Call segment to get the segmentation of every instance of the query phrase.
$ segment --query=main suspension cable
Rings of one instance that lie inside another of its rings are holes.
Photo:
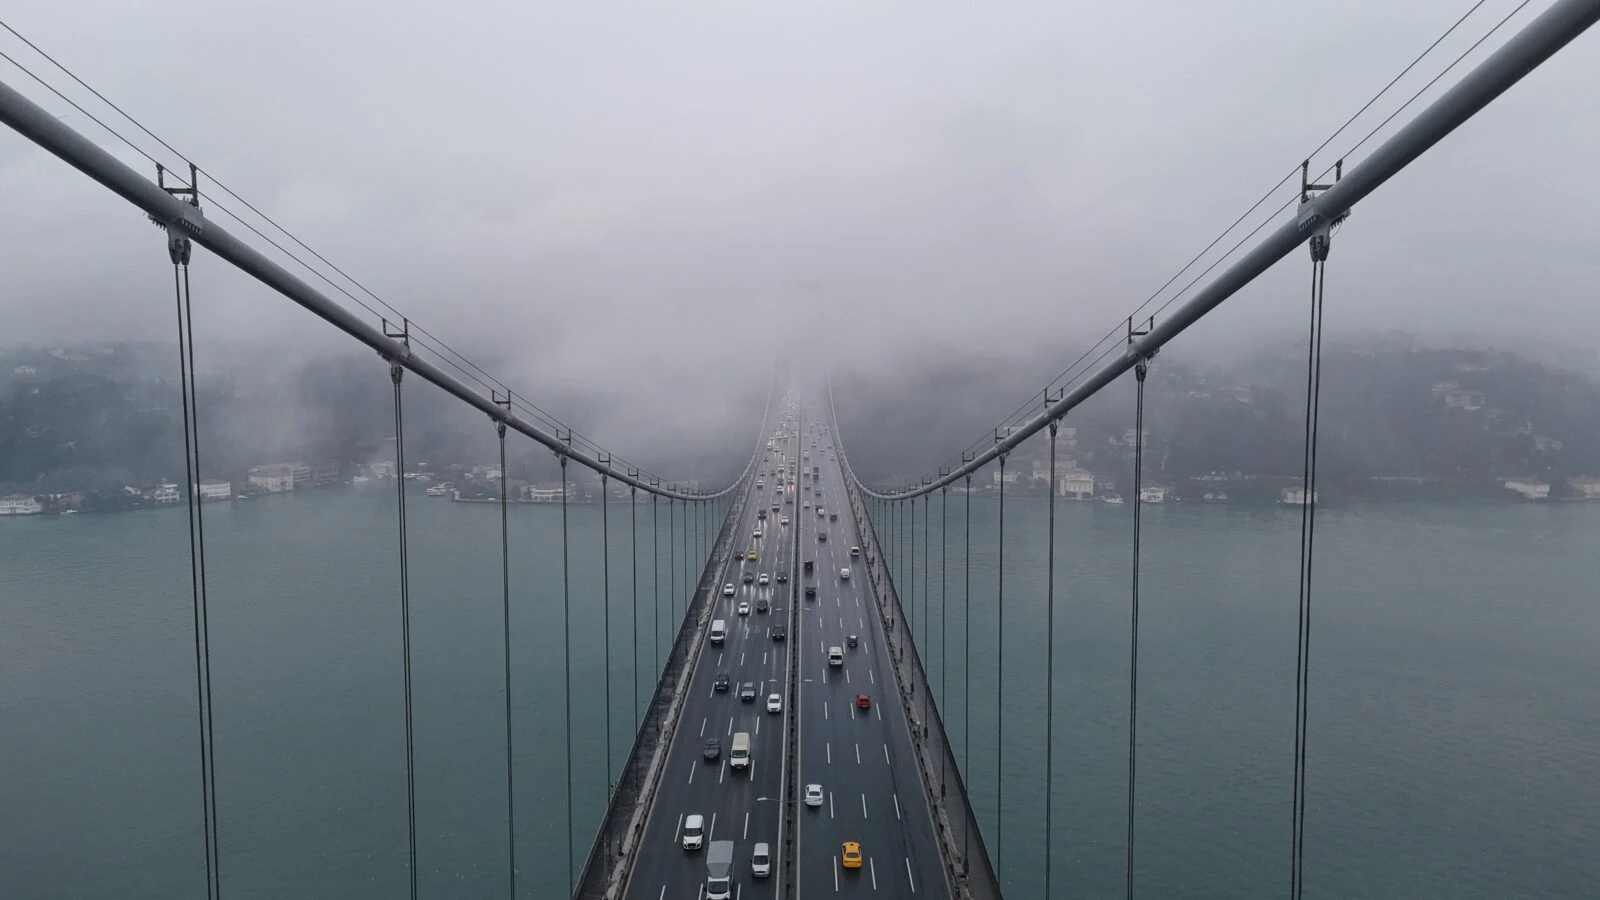
[[[209,644],[209,615],[203,522],[202,499],[197,495],[200,489],[199,432],[193,349],[192,311],[188,265],[192,249],[188,239],[169,234],[168,248],[173,265],[177,320],[177,337],[180,356],[180,382],[185,448],[186,484],[196,662],[197,709],[200,742],[203,828],[204,832],[207,898],[220,897],[220,854],[217,823],[212,690]]]
[[[1129,723],[1125,892],[1128,900],[1133,897],[1134,885],[1137,719],[1140,558],[1142,530],[1142,484],[1143,472],[1145,385],[1149,362],[1147,357],[1135,365],[1136,382],[1135,451],[1133,503],[1133,524],[1130,623]]]
[[[396,470],[401,614],[404,697],[404,730],[407,796],[409,867],[409,890],[412,900],[418,897],[418,857],[417,853],[412,671],[410,625],[408,535],[405,487],[403,408],[401,387],[404,368],[396,362],[390,365],[396,439]]]

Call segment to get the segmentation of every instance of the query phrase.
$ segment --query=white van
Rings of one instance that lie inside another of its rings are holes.
[[[704,839],[704,817],[698,813],[686,816],[681,844],[683,849],[688,850],[701,849]]]
[[[730,768],[739,769],[748,767],[750,762],[750,734],[746,732],[740,732],[733,735],[732,747],[729,759]]]
[[[848,580],[851,576],[851,571],[849,567],[842,567],[840,571],[840,578],[843,580]]]
[[[771,857],[769,843],[759,842],[754,845],[751,868],[751,874],[755,877],[766,877],[770,875],[771,863]]]
[[[721,619],[715,619],[711,625],[710,638],[711,643],[719,645],[723,643],[727,632],[725,620]]]
[[[842,667],[844,659],[842,650],[839,646],[831,646],[828,651],[828,662],[831,667]]]

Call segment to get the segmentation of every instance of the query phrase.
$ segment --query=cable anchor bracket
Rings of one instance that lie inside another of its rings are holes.
[[[1348,208],[1331,212],[1323,208],[1324,204],[1319,202],[1325,193],[1342,179],[1343,159],[1336,161],[1334,168],[1335,179],[1333,184],[1316,184],[1309,181],[1309,160],[1303,161],[1301,168],[1302,179],[1300,199],[1296,214],[1297,228],[1303,233],[1309,232],[1309,249],[1314,263],[1324,262],[1328,256],[1332,234],[1351,214]]]
[[[1152,315],[1143,323],[1136,325],[1131,315],[1127,321],[1127,352],[1129,356],[1135,357],[1134,372],[1138,381],[1143,382],[1146,377],[1150,363],[1160,349],[1153,349],[1147,352],[1138,347],[1138,339],[1149,335],[1154,327],[1154,316]]]
[[[185,186],[180,183],[168,185],[165,179],[167,171],[162,164],[156,163],[158,187],[181,202],[174,205],[173,214],[169,219],[150,214],[147,219],[167,232],[169,256],[174,265],[189,266],[192,253],[191,237],[203,231],[203,219],[199,211],[198,170],[194,163],[190,163],[190,184]]]

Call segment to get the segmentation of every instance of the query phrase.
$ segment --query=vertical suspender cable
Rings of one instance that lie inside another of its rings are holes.
[[[572,759],[571,672],[569,538],[567,456],[563,453],[558,456],[561,471],[562,493],[562,559],[564,666],[565,727],[566,796],[566,810],[568,895],[572,893],[574,878],[573,793]]]
[[[631,669],[633,677],[633,706],[635,718],[635,735],[638,733],[642,711],[639,704],[639,645],[638,586],[637,507],[637,486],[630,486],[631,529],[632,585],[632,604],[633,648]]]
[[[929,519],[932,504],[930,499],[924,503],[923,510],[923,571],[924,575],[923,588],[923,660],[924,680],[927,681],[927,658],[931,653],[930,621],[931,615],[929,605],[930,597],[929,588],[930,582],[931,562],[929,538]],[[924,735],[929,716],[929,709],[932,702],[931,694],[931,682],[927,682],[923,693],[924,699]]]
[[[1050,446],[1048,505],[1047,597],[1046,737],[1045,752],[1045,845],[1044,896],[1050,897],[1053,856],[1052,830],[1053,790],[1053,731],[1054,639],[1055,633],[1054,616],[1056,494],[1056,467],[1058,420],[1052,420],[1048,426]]]
[[[180,361],[180,387],[183,410],[193,613],[195,632],[197,707],[200,743],[203,828],[204,832],[207,898],[220,897],[220,860],[215,793],[214,733],[209,646],[209,612],[206,586],[203,520],[199,491],[199,456],[197,398],[198,389],[194,382],[192,312],[188,273],[188,261],[192,246],[187,239],[169,237],[169,251],[173,264]]]
[[[996,794],[996,820],[995,865],[997,878],[1003,882],[1003,760],[1004,738],[1003,726],[1004,716],[1004,606],[1005,492],[1006,453],[999,456],[1000,488],[997,543],[998,547],[997,572],[997,694],[996,715],[997,719]]]
[[[1294,783],[1291,861],[1291,900],[1299,900],[1303,893],[1305,794],[1311,601],[1316,499],[1316,473],[1320,395],[1320,378],[1325,261],[1328,254],[1330,234],[1317,234],[1310,241],[1313,264],[1308,350],[1305,434],[1302,481],[1302,505],[1297,660]]]
[[[970,754],[971,686],[970,678],[971,670],[970,588],[971,584],[970,564],[971,560],[971,473],[965,477],[965,525],[964,529],[965,551],[964,574],[964,619],[963,623],[964,645],[963,740],[963,764],[967,767],[969,777],[973,773]],[[963,843],[962,862],[964,875],[970,874],[970,827],[963,828]]]
[[[909,595],[909,605],[910,619],[908,623],[907,632],[912,648],[916,650],[915,631],[916,618],[915,563],[915,550],[913,537],[916,509],[916,499],[912,498],[909,502],[908,510],[911,528],[902,527],[902,532],[906,541],[907,551],[906,558],[907,562],[905,588]],[[920,735],[921,722],[917,727]],[[913,690],[916,682],[912,680]]]
[[[1142,472],[1145,435],[1143,426],[1144,412],[1145,382],[1149,359],[1139,361],[1135,368],[1137,385],[1136,394],[1133,532],[1130,622],[1129,724],[1125,891],[1127,899],[1133,897],[1134,869],[1136,776],[1136,746],[1138,667],[1140,555],[1142,522],[1141,511]]]
[[[948,525],[948,486],[941,488],[941,549],[940,582],[941,586],[940,671],[940,699],[945,705],[945,709],[949,710],[947,643],[947,614],[948,606],[947,583]],[[946,776],[946,760],[949,755],[947,747],[941,752],[940,789],[941,801],[945,794]]]
[[[601,472],[602,533],[602,554],[604,626],[603,630],[605,675],[605,731],[606,761],[605,766],[608,797],[615,784],[612,778],[613,753],[612,746],[612,712],[611,707],[612,695],[611,672],[610,624],[611,616],[609,582],[609,504],[608,476]]]
[[[408,527],[405,497],[403,410],[401,386],[404,367],[392,362],[390,371],[393,388],[393,398],[396,439],[396,472],[399,545],[400,596],[401,604],[404,695],[404,729],[407,795],[410,897],[414,900],[418,894],[418,865],[417,858],[412,679],[409,609]]]
[[[506,795],[508,822],[508,860],[509,892],[513,900],[516,896],[516,839],[514,805],[512,702],[511,645],[509,566],[508,496],[506,461],[506,437],[507,427],[504,421],[497,421],[495,425],[498,437],[500,472],[500,500],[502,524],[502,573],[503,591],[502,604],[506,765]]]
[[[653,654],[652,677],[659,679],[661,673],[660,652],[659,606],[660,596],[659,547],[659,495],[652,493],[651,497],[652,511],[652,549],[653,553],[652,566],[653,598],[652,621],[652,646]]]
[[[674,648],[678,625],[677,600],[677,533],[676,500],[669,498],[668,510],[669,530],[668,538],[669,560],[669,569],[667,582],[670,614],[667,638],[669,655]]]

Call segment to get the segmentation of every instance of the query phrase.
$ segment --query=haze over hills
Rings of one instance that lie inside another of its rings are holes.
[[[1591,377],[1505,350],[1431,347],[1409,334],[1349,336],[1324,347],[1318,483],[1327,496],[1515,496],[1502,487],[1506,478],[1529,477],[1551,483],[1553,497],[1569,492],[1568,478],[1600,474],[1600,385]],[[1275,497],[1280,479],[1299,479],[1304,436],[1305,360],[1303,347],[1275,343],[1221,364],[1167,349],[1155,360],[1147,384],[1145,480],[1171,487],[1220,476],[1265,482],[1258,494]],[[860,477],[884,485],[916,480],[956,461],[961,448],[984,446],[999,417],[1039,390],[1039,381],[1021,382],[1015,373],[1051,369],[1015,358],[1003,367],[979,358],[940,357],[904,366],[888,378],[841,370],[833,382],[843,440]],[[1063,424],[1075,430],[1060,465],[1084,467],[1109,486],[1132,483],[1133,379],[1129,376],[1075,410]],[[1042,436],[1018,448],[1018,457],[1044,459],[1047,452]]]
[[[125,487],[184,482],[182,425],[176,354],[169,344],[113,343],[45,348],[10,348],[0,353],[0,486],[5,493],[116,492]],[[298,461],[348,474],[365,464],[394,459],[392,387],[384,366],[365,352],[331,352],[288,363],[271,363],[261,347],[207,353],[214,366],[198,378],[203,477],[239,481],[251,466]],[[728,384],[728,395],[712,405],[683,403],[692,414],[681,416],[642,397],[553,389],[536,400],[542,410],[558,410],[567,425],[636,465],[662,476],[719,487],[737,475],[747,461],[767,398],[764,379],[748,385]],[[487,418],[412,374],[404,381],[407,468],[491,464],[498,457],[495,433]],[[555,479],[560,473],[551,451],[513,433],[508,439],[508,465],[513,477],[534,481]]]

